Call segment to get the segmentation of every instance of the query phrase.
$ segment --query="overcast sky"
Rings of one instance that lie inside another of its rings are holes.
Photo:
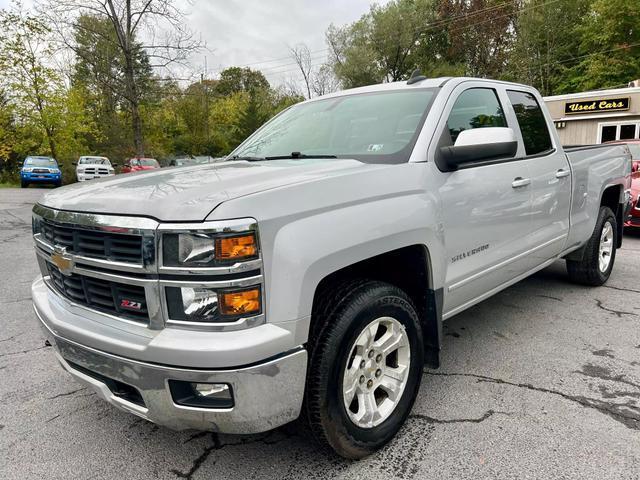
[[[186,5],[185,10],[190,12],[187,21],[190,28],[199,35],[207,47],[192,59],[191,72],[197,76],[203,72],[206,58],[208,78],[214,78],[226,67],[240,65],[262,70],[269,81],[275,86],[291,79],[299,81],[299,77],[289,57],[288,48],[300,43],[305,43],[312,53],[313,65],[321,65],[326,57],[325,33],[330,24],[343,25],[354,21],[367,12],[372,3],[385,4],[386,0],[179,0]],[[12,0],[0,0],[0,8],[7,8]],[[26,8],[32,7],[34,0],[22,0]]]
[[[189,24],[194,31],[200,32],[210,52],[204,52],[199,62],[202,69],[206,54],[208,75],[214,77],[225,67],[236,65],[245,65],[262,70],[271,83],[277,84],[296,75],[295,67],[288,57],[288,48],[302,42],[306,44],[312,53],[313,64],[322,64],[326,56],[325,32],[331,23],[341,25],[355,21],[368,11],[371,3],[385,3],[384,0],[373,1],[369,0],[276,0],[267,1],[250,0],[195,0],[190,8]]]

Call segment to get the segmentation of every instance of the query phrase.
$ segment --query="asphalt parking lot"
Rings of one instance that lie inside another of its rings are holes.
[[[312,443],[290,426],[257,436],[243,437],[166,430],[111,407],[74,381],[59,367],[50,348],[46,347],[30,305],[30,283],[38,273],[30,236],[30,208],[45,190],[0,189],[0,456],[0,479],[56,478],[199,479],[326,478],[363,479],[454,478],[556,478],[625,479],[640,478],[640,234],[626,236],[608,285],[593,289],[569,284],[562,261],[446,322],[442,368],[425,372],[420,394],[407,425],[386,449],[364,460],[352,463],[318,451]]]

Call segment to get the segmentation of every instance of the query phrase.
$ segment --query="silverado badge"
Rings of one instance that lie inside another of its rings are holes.
[[[54,245],[54,250],[51,255],[50,259],[52,263],[56,266],[63,275],[67,276],[71,275],[74,266],[74,262],[71,256],[67,253],[66,248],[58,245]]]

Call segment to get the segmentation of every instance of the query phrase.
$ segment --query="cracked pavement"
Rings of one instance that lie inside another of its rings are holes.
[[[27,479],[43,478],[214,479],[240,478],[263,479],[401,479],[434,477],[444,479],[543,478],[640,479],[640,234],[626,235],[623,249],[618,252],[613,274],[607,285],[596,289],[569,284],[561,261],[446,322],[441,369],[425,371],[419,396],[405,427],[391,444],[370,458],[357,462],[346,461],[320,450],[292,424],[260,435],[233,436],[199,432],[172,432],[105,404],[89,389],[80,387],[59,367],[50,348],[46,347],[30,305],[30,283],[38,273],[30,237],[30,207],[45,190],[0,189],[0,380],[0,479]]]

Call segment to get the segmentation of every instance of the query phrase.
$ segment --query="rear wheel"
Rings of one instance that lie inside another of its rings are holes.
[[[591,237],[584,248],[584,253],[581,260],[566,260],[567,269],[570,279],[575,282],[587,285],[598,286],[604,284],[608,279],[611,273],[615,260],[618,230],[616,217],[609,207],[601,207],[594,231]]]
[[[349,458],[361,458],[375,451],[392,439],[406,419],[414,402],[421,380],[423,361],[422,331],[414,306],[403,291],[386,283],[374,281],[355,281],[335,290],[323,299],[314,319],[323,323],[310,340],[310,359],[305,400],[306,419],[313,434],[320,443],[329,446],[342,456]]]

